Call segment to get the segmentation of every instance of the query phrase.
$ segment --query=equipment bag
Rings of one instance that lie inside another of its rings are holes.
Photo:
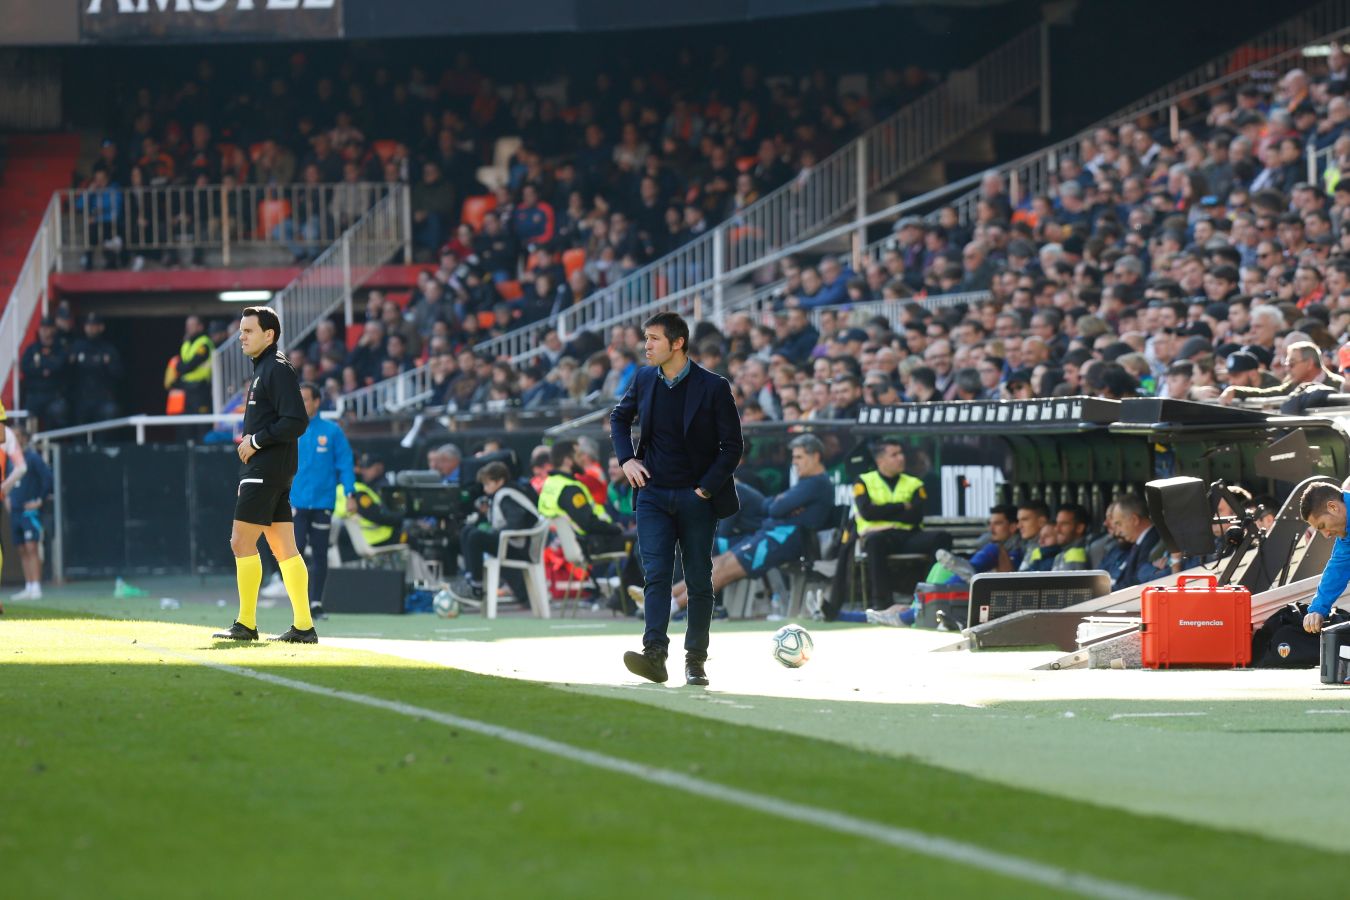
[[[1252,636],[1252,666],[1260,668],[1315,668],[1319,666],[1320,635],[1307,633],[1303,628],[1303,620],[1308,612],[1308,605],[1303,603],[1291,603],[1270,616]],[[1338,609],[1333,609],[1331,615],[1323,622],[1326,627],[1350,620],[1350,616]]]

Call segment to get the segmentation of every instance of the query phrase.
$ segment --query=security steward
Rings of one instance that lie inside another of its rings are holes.
[[[116,418],[118,410],[114,392],[123,375],[123,368],[118,349],[103,337],[104,323],[96,313],[89,313],[83,325],[84,335],[72,343],[71,354],[74,370],[74,403],[77,422],[81,424]]]
[[[211,412],[211,365],[214,347],[200,317],[193,315],[186,318],[184,338],[180,348],[176,372],[178,380],[172,385],[185,391],[185,411],[189,414],[203,414]]]
[[[587,487],[575,477],[575,441],[565,440],[554,444],[550,450],[551,471],[539,491],[538,512],[546,518],[566,517],[571,523],[583,548],[590,554],[623,549],[622,529],[614,523],[602,504],[594,502]]]
[[[50,317],[44,317],[40,323],[37,339],[22,352],[21,368],[23,399],[28,411],[37,418],[42,429],[60,428],[68,424],[69,407],[65,397],[71,368],[69,351],[58,341],[56,322]]]
[[[922,530],[923,509],[927,496],[922,480],[905,473],[906,460],[902,445],[895,439],[881,438],[870,446],[875,468],[860,475],[852,487],[855,511],[854,518],[857,540],[846,545],[853,548],[860,546],[866,555],[869,606],[875,609],[884,609],[892,605],[892,593],[911,594],[920,571],[926,572],[939,549],[951,551],[952,539],[947,532]],[[832,605],[841,605],[848,592],[848,582],[853,566],[850,559],[841,559],[836,573]],[[918,554],[926,558],[922,565],[898,566],[887,557],[898,554]]]
[[[385,463],[369,453],[363,453],[357,462],[354,489],[356,523],[369,546],[373,547],[407,542],[403,527],[403,516],[386,505],[377,488],[385,481]],[[344,562],[356,559],[358,555],[344,530],[339,539],[339,549]],[[337,507],[351,509],[340,494]]]

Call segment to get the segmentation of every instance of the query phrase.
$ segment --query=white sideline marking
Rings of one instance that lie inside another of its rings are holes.
[[[1141,712],[1139,713],[1120,713],[1109,716],[1107,720],[1113,720],[1131,718],[1151,718],[1174,717],[1200,717],[1207,716],[1207,712]]]
[[[589,624],[585,623],[579,623],[577,624],[557,624],[548,626],[552,630],[590,629],[604,629],[608,628],[608,623],[602,623]]]
[[[1350,715],[1350,709],[1311,709],[1304,711],[1310,715],[1320,714],[1337,715]]]
[[[488,627],[469,627],[467,628],[441,628],[435,629],[435,633],[458,633],[481,632],[487,632],[493,630]]]
[[[633,762],[519,730],[391,700],[331,688],[227,664],[208,661],[166,649],[140,645],[142,649],[180,658],[212,669],[303,692],[439,723],[573,762],[624,775],[700,797],[814,827],[823,828],[1000,875],[1104,900],[1179,900],[1174,896],[995,851],[949,838],[858,817],[846,813],[759,794],[666,769]]]

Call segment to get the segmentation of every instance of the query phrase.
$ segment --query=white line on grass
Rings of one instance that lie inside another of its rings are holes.
[[[1318,714],[1337,715],[1350,715],[1350,709],[1310,709],[1305,711],[1307,714],[1314,715]]]
[[[1109,716],[1107,720],[1112,720],[1132,718],[1154,718],[1177,717],[1200,717],[1207,716],[1207,712],[1139,712],[1137,713],[1120,713]]]
[[[807,825],[884,843],[893,847],[1001,875],[1102,900],[1177,900],[1170,895],[991,850],[961,841],[732,787],[670,770],[637,763],[515,729],[400,702],[332,688],[227,664],[214,662],[168,650],[140,645],[144,649],[180,658],[216,670],[304,692],[426,720],[481,735],[578,763],[625,775],[701,797]]]
[[[548,626],[552,630],[587,629],[604,629],[608,627],[608,623],[595,623],[591,624],[585,623],[579,623],[577,624],[557,624]]]
[[[487,632],[493,630],[488,627],[468,627],[466,628],[451,628],[443,629],[441,628],[435,629],[435,633],[456,633]]]

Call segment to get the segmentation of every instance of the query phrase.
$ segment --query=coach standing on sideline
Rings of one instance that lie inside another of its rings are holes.
[[[347,514],[357,513],[352,451],[338,423],[321,418],[319,414],[322,397],[321,389],[310,381],[300,385],[300,393],[310,422],[298,442],[298,467],[291,491],[295,537],[298,550],[302,556],[307,545],[312,549],[309,570],[308,600],[312,619],[326,619],[321,603],[328,565],[327,557],[337,485],[343,486]]]
[[[742,456],[743,442],[739,418],[728,380],[693,363],[688,356],[689,327],[685,320],[676,313],[658,313],[644,324],[645,354],[649,365],[638,370],[629,388],[611,414],[611,436],[617,457],[630,484],[638,491],[634,503],[640,556],[645,579],[645,628],[642,653],[626,652],[623,662],[632,673],[661,684],[668,679],[666,667],[675,549],[680,547],[688,593],[685,676],[689,685],[708,685],[705,668],[714,598],[711,578],[713,545],[717,520],[735,514],[740,507],[732,475]],[[637,417],[642,432],[635,448],[630,428]]]

